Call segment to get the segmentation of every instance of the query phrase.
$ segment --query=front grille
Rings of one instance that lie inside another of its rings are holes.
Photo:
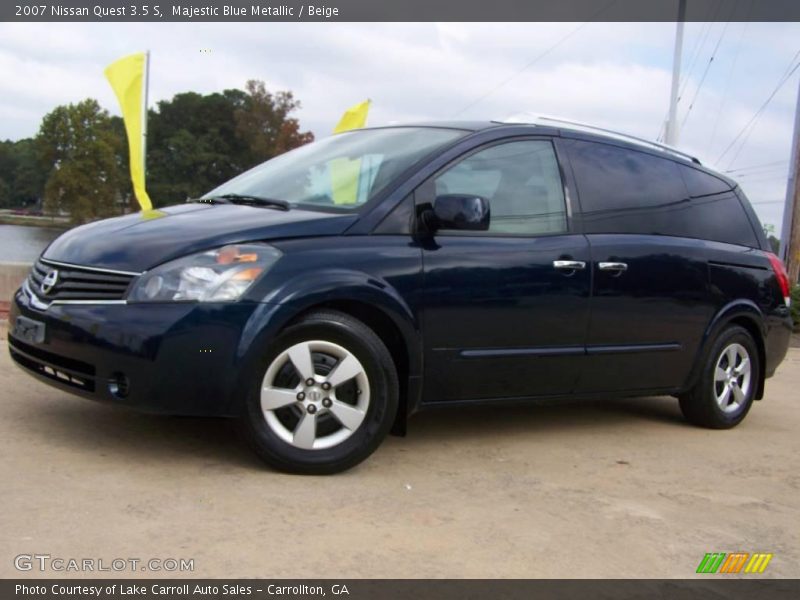
[[[11,357],[20,365],[40,375],[88,392],[95,392],[95,367],[91,364],[58,355],[30,346],[10,337],[9,346]]]
[[[89,267],[55,264],[40,258],[34,265],[28,279],[28,285],[31,292],[41,299],[47,301],[99,301],[120,300],[124,298],[127,289],[135,275],[110,272]],[[50,275],[56,281],[51,286],[46,278],[55,271],[56,275]]]

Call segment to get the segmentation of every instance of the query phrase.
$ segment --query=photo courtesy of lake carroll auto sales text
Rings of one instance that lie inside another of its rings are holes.
[[[155,583],[145,585],[134,583],[103,583],[92,585],[70,583],[48,584],[20,584],[15,585],[15,595],[22,597],[32,596],[39,597],[49,595],[55,597],[90,597],[101,598],[110,596],[129,597],[240,597],[244,597],[263,592],[268,596],[326,596],[328,591],[334,596],[348,597],[350,593],[347,584],[331,584],[327,589],[323,586],[302,584],[294,585],[284,585],[272,583],[266,584],[263,590],[252,585],[232,584],[220,584],[178,583],[169,584]]]
[[[458,599],[467,598],[797,598],[800,590],[800,250],[800,4],[783,0],[540,0],[363,2],[70,1],[0,5],[0,448],[4,460],[0,598],[248,598]]]

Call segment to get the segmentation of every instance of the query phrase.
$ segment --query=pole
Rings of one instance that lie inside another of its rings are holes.
[[[142,169],[143,177],[146,183],[146,165],[147,143],[147,121],[148,113],[147,113],[149,89],[150,52],[148,49],[145,54],[145,61],[143,93],[142,118]]]
[[[800,181],[798,177],[800,173],[800,83],[799,81],[794,124],[789,173],[781,231],[780,248],[780,255],[786,265],[791,285],[797,284],[800,271]]]
[[[678,141],[677,107],[679,87],[682,49],[686,8],[686,0],[679,0],[678,15],[673,60],[673,68],[668,117],[665,129],[665,143],[671,146],[675,146]]]

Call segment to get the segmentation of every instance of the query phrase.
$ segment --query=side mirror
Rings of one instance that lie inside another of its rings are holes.
[[[446,194],[435,197],[433,210],[428,213],[433,219],[426,219],[426,224],[431,231],[442,229],[477,231],[487,231],[490,223],[490,205],[487,199],[479,196],[456,194]]]

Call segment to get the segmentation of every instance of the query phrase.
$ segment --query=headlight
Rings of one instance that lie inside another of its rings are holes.
[[[192,255],[166,263],[147,272],[136,282],[128,294],[128,302],[159,302],[182,301],[216,302],[238,300],[257,278],[268,270],[281,257],[281,252],[275,248],[267,245],[245,244],[232,245]]]

